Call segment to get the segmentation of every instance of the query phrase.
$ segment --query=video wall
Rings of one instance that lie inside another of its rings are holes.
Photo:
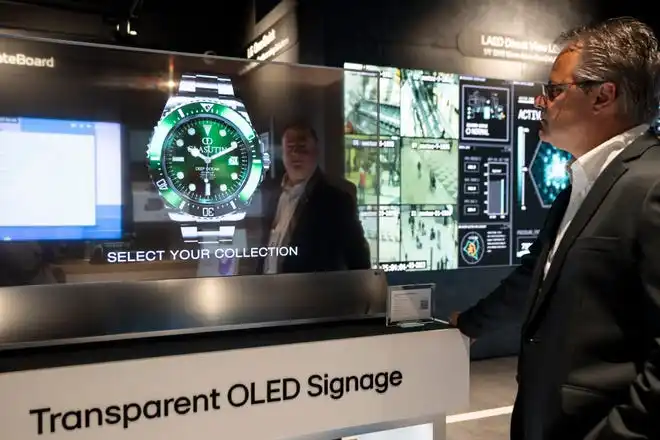
[[[538,139],[538,129],[541,113],[534,106],[534,98],[542,92],[539,84],[472,77],[455,74],[351,64],[346,64],[344,76],[344,107],[345,177],[357,186],[359,213],[371,251],[372,264],[388,271],[440,270],[461,268],[518,264],[539,232],[548,209],[559,192],[570,184],[565,165],[571,156]]]

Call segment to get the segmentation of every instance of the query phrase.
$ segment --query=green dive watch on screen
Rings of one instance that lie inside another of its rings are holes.
[[[170,211],[169,215],[172,220],[181,223],[182,238],[187,242],[202,242],[231,243],[234,235],[236,222],[245,218],[245,210],[270,166],[270,156],[251,123],[243,103],[235,97],[231,80],[225,77],[194,74],[182,76],[177,94],[168,99],[161,117],[154,130],[147,152],[150,175],[160,195]]]

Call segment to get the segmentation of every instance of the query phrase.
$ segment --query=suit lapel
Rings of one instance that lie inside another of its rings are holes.
[[[652,146],[658,143],[658,139],[650,135],[643,135],[625,149],[606,168],[596,180],[579,208],[562,238],[546,276],[542,279],[543,269],[546,259],[539,260],[537,271],[539,275],[540,288],[537,289],[537,295],[527,321],[531,322],[536,316],[544,302],[548,299],[561,270],[567,255],[575,241],[592,218],[614,185],[627,170],[627,162],[636,159]],[[544,257],[547,258],[547,250]]]
[[[259,246],[269,247],[270,243],[272,228],[275,222],[275,220],[281,189],[278,183],[273,180],[269,180],[263,185],[261,189],[263,212],[264,214],[261,220],[261,232],[259,240]],[[257,268],[257,273],[263,273],[266,259],[267,258],[263,257],[258,259]]]
[[[540,253],[531,279],[530,292],[533,296],[532,306],[538,303],[541,288],[539,288],[543,280],[544,271],[549,252],[554,244],[560,225],[568,206],[570,200],[570,196],[572,188],[570,186],[568,189],[561,192],[552,205],[547,215],[546,221],[541,232],[545,237],[540,237],[543,241],[543,246]]]
[[[544,226],[546,237],[539,260],[543,262],[547,261],[548,254],[553,246],[562,221],[569,204],[572,190],[572,186],[569,189],[559,194],[559,195],[552,205],[546,221],[547,222]],[[533,287],[538,288],[543,278],[545,264],[537,264]]]
[[[316,171],[309,180],[306,185],[303,193],[297,203],[294,211],[287,227],[286,234],[282,239],[281,246],[288,246],[291,242],[293,236],[307,206],[310,196],[317,184],[318,185],[321,178],[320,170],[317,169]],[[278,261],[278,272],[282,269],[282,265],[285,259],[281,257]]]

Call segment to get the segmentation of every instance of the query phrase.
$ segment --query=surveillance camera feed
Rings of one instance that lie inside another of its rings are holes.
[[[345,75],[344,80],[345,149],[346,167],[346,178],[357,186],[358,203],[363,206],[378,205],[395,205],[401,202],[400,136],[401,128],[401,98],[400,73],[398,69],[377,68],[373,66],[364,66],[352,75]]]
[[[566,167],[571,156],[538,138],[539,110],[534,107],[534,99],[541,91],[540,84],[471,77],[448,73],[391,68],[346,63],[344,78],[344,94],[346,178],[354,183],[358,190],[359,215],[371,250],[372,264],[387,271],[437,270],[518,264],[538,234],[548,209],[556,197],[570,183]]]

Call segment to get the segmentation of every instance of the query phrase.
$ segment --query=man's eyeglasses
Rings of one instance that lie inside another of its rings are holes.
[[[542,85],[542,95],[546,100],[552,101],[572,86],[575,86],[581,88],[586,88],[591,87],[595,85],[603,84],[603,81],[575,81],[577,82],[563,83],[552,83],[550,82]]]

